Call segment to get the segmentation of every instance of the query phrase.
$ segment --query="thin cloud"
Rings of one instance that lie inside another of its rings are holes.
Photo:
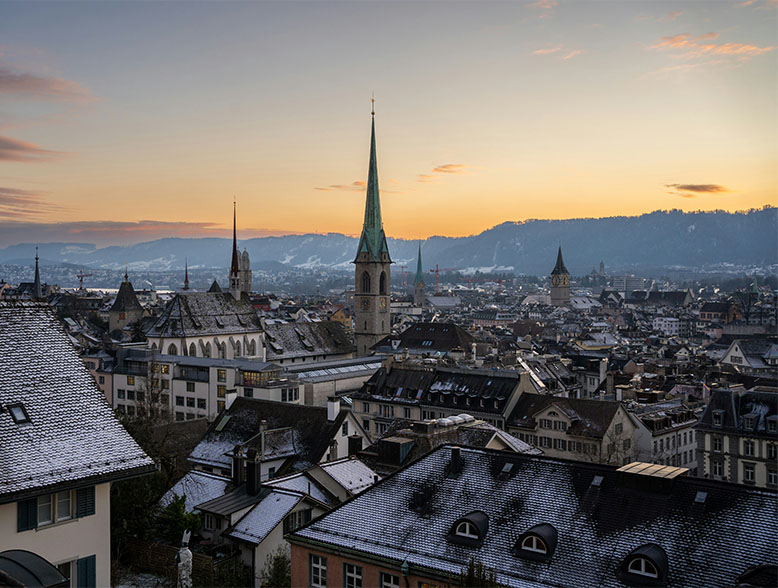
[[[737,4],[738,7],[747,7],[752,5],[757,1],[755,0],[746,0]]]
[[[43,149],[36,144],[0,135],[0,161],[27,162],[37,162],[48,161],[59,158],[67,153]]]
[[[568,60],[578,55],[583,51],[576,49],[571,49],[560,45],[558,46],[538,49],[531,52],[532,55],[543,56],[551,55],[563,60]],[[559,52],[564,52],[564,55],[563,55]]]
[[[320,191],[363,191],[366,187],[366,182],[362,181],[355,181],[350,184],[345,185],[341,184],[331,185],[324,187],[316,187],[313,189]]]
[[[436,177],[440,177],[440,174],[445,174],[449,175],[456,174],[466,174],[472,168],[464,164],[445,164],[434,167],[429,173],[418,174],[417,181],[423,183],[428,183],[434,181]]]
[[[539,49],[532,51],[532,55],[546,55],[556,53],[562,50],[562,46],[558,46],[550,48]]]
[[[0,219],[30,219],[35,218],[39,215],[49,213],[60,212],[66,209],[45,199],[44,194],[32,191],[0,186]]]
[[[693,198],[699,195],[728,193],[730,191],[722,185],[714,184],[666,184],[665,187],[672,189],[667,193],[687,198]]]
[[[0,63],[0,94],[8,94],[49,101],[76,102],[90,102],[98,99],[87,89],[75,82],[56,77],[46,77],[16,70],[6,64]]]
[[[760,47],[752,44],[731,42],[725,43],[705,43],[701,42],[719,38],[719,33],[710,32],[694,38],[689,33],[685,33],[661,38],[660,41],[651,46],[651,49],[675,52],[675,56],[687,59],[693,59],[708,56],[724,56],[737,57],[745,60],[775,50],[775,46]]]
[[[580,50],[573,50],[561,58],[564,60],[568,60],[582,53],[582,51]]]
[[[679,17],[685,13],[682,9],[678,11],[673,11],[669,12],[662,16],[659,20],[663,22],[667,22],[676,20]]]
[[[539,11],[538,18],[548,18],[551,14],[556,6],[558,6],[558,0],[537,0],[527,5],[528,7]]]

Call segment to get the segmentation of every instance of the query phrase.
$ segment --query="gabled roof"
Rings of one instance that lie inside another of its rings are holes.
[[[437,352],[446,353],[457,348],[469,353],[471,345],[474,341],[473,336],[454,323],[433,323],[425,322],[412,324],[399,335],[389,335],[378,341],[371,349],[379,351],[400,351],[404,349],[421,352],[433,353]]]
[[[186,337],[251,333],[262,332],[262,326],[256,313],[251,304],[242,300],[235,300],[230,293],[216,292],[188,292],[177,294],[168,304],[154,325],[147,333],[147,337]]]
[[[110,312],[119,312],[142,311],[142,307],[137,298],[132,285],[130,281],[123,281],[120,286],[119,290],[113,304],[110,309]]]
[[[577,399],[556,397],[547,395],[526,393],[521,396],[508,419],[508,426],[535,428],[536,424],[536,415],[552,406],[556,408],[571,420],[571,424],[567,431],[571,435],[598,438],[602,438],[620,407],[621,403],[614,401],[604,401],[588,399]]]
[[[328,449],[330,440],[340,432],[340,428],[348,413],[347,409],[342,409],[334,421],[327,421],[327,408],[286,403],[242,397],[238,397],[228,409],[220,414],[214,421],[203,439],[195,448],[190,456],[191,461],[219,467],[230,468],[232,461],[230,456],[235,445],[244,445],[250,441],[255,442],[260,430],[260,423],[265,419],[269,431],[291,428],[290,431],[279,436],[279,445],[285,447],[290,435],[296,451],[291,460],[291,470],[298,471],[320,462]]]
[[[189,470],[160,500],[160,506],[165,507],[173,501],[174,496],[185,497],[185,507],[187,512],[192,512],[198,504],[206,502],[224,495],[231,480],[198,470]]]
[[[261,500],[237,522],[223,533],[224,536],[254,545],[259,545],[284,519],[304,498],[303,494],[296,492],[279,489],[268,489]]]
[[[496,572],[499,584],[522,588],[598,586],[616,588],[627,586],[619,576],[620,563],[637,548],[650,542],[659,545],[668,555],[669,569],[667,586],[677,588],[734,587],[736,578],[749,567],[777,561],[778,528],[775,523],[776,492],[683,476],[665,482],[657,488],[608,466],[461,447],[461,466],[451,475],[452,448],[445,445],[387,478],[287,537],[296,545],[316,544],[316,550],[345,552],[398,569],[406,561],[412,572],[423,577],[456,578],[472,558]],[[517,557],[512,551],[518,537],[542,522],[558,530],[556,549],[548,562],[541,563]],[[446,539],[454,522],[476,509],[484,512],[490,523],[481,546],[461,546]]]
[[[322,322],[265,324],[266,342],[266,357],[268,361],[277,361],[282,359],[315,355],[340,355],[354,352],[354,347],[343,325],[336,321],[320,321]]]
[[[696,428],[701,428],[707,430],[718,430],[724,432],[747,434],[751,436],[770,438],[775,439],[775,434],[767,432],[767,418],[778,416],[778,388],[765,388],[764,390],[754,389],[740,394],[730,389],[712,389],[708,404]],[[754,429],[745,429],[745,418],[746,414],[754,418]],[[714,425],[713,416],[717,411],[722,415],[722,426]]]
[[[103,482],[152,472],[155,468],[153,462],[134,441],[118,421],[48,305],[29,302],[0,302],[0,403],[5,406],[21,404],[29,417],[29,423],[17,424],[9,410],[0,411],[0,503],[17,500],[21,496],[40,493],[60,487]]]

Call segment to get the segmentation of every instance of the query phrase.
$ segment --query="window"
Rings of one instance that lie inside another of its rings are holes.
[[[343,578],[343,584],[344,588],[362,588],[362,567],[347,563],[344,563]]]
[[[566,451],[567,447],[567,443],[566,440],[562,439],[553,439],[553,445],[554,449],[562,451]]]
[[[768,444],[767,445],[767,455],[768,459],[773,460],[774,460],[778,459],[778,445],[770,443]]]
[[[196,392],[195,391],[195,383],[193,382],[186,382],[186,391],[192,393]]]
[[[627,451],[628,450],[631,448],[631,439],[624,439],[623,442],[623,450]]]
[[[547,429],[551,429],[552,427],[552,421],[549,419],[542,418],[541,420],[540,418],[539,424],[540,428]]]
[[[363,402],[362,405],[362,412],[368,413],[369,411],[370,413],[370,407],[369,403],[365,402]]]
[[[722,438],[718,437],[713,437],[712,442],[712,451],[718,453],[722,452]]]
[[[105,379],[104,376],[99,376],[99,382],[100,384],[104,384],[105,383]],[[62,565],[66,565],[67,564],[60,564]],[[70,565],[69,562],[67,565]]]
[[[248,398],[252,398],[254,397],[253,392],[253,388],[245,388],[244,391],[244,397]]]
[[[197,408],[203,410],[207,409],[206,408],[206,400],[204,399],[197,399]]]
[[[387,292],[387,280],[386,273],[382,271],[379,278],[379,293],[382,294],[386,294]]]
[[[184,396],[176,396],[175,398],[176,406],[184,406]]]
[[[296,511],[295,511],[286,516],[283,523],[283,530],[284,534],[294,531],[310,521],[312,517],[312,508]]]
[[[117,389],[117,398],[120,399],[124,399],[126,398],[126,394],[124,389]]]
[[[550,448],[552,444],[552,442],[551,438],[547,437],[541,437],[539,438],[540,442],[540,446],[546,448]]]
[[[476,528],[471,522],[467,521],[462,521],[456,526],[455,534],[459,536],[474,539],[480,539]]]
[[[214,527],[214,518],[212,514],[206,513],[204,517],[204,528],[207,530],[212,530]]]
[[[615,434],[619,435],[620,434],[623,432],[623,424],[621,423],[616,423],[614,428]]]
[[[715,477],[722,477],[723,473],[723,466],[722,462],[717,461],[713,461],[711,464],[711,474]]]
[[[164,374],[168,374],[169,372],[169,368],[170,366],[166,364],[160,364],[159,369],[160,367],[160,373]]]
[[[97,586],[96,579],[96,555],[91,555],[87,557],[78,559],[76,562],[77,574],[77,585],[80,587],[89,588],[93,588]]]
[[[11,416],[13,420],[16,424],[24,424],[30,422],[30,418],[23,404],[19,403],[8,405],[7,407]]]
[[[547,548],[544,542],[538,537],[534,535],[529,535],[522,541],[521,545],[521,549],[537,553],[546,554],[547,552]]]
[[[563,421],[553,421],[553,427],[555,430],[559,430],[564,431],[567,429],[567,424]]]
[[[185,416],[183,412],[176,412],[175,415],[175,420],[178,421],[183,421],[185,420]]]
[[[774,433],[778,431],[778,418],[775,416],[771,416],[767,418],[767,427],[769,432]]]
[[[755,455],[755,445],[754,441],[750,440],[744,440],[743,445],[743,453],[745,456],[752,457]]]
[[[135,377],[133,376],[129,376],[128,374],[127,379],[127,384],[128,386],[132,386],[135,385]]]
[[[168,390],[169,388],[170,383],[169,380],[166,379],[162,379],[161,382],[161,389],[164,390]]]
[[[225,408],[225,401],[221,400],[218,400],[217,403],[217,410],[218,412],[222,412]]]
[[[714,427],[715,426],[722,426],[723,422],[723,411],[719,410],[715,410],[717,411],[714,411],[712,417]]]
[[[299,400],[299,388],[283,388],[282,391],[281,398],[282,402],[293,402]]]
[[[133,390],[127,390],[127,400],[135,400],[135,391]]]
[[[380,588],[400,588],[400,577],[395,575],[384,572],[380,572]]]
[[[365,271],[362,275],[361,284],[363,293],[369,293],[370,291],[371,282],[369,273]]]
[[[767,486],[774,486],[778,485],[778,470],[768,467],[767,472]]]
[[[641,557],[637,557],[630,562],[627,570],[629,573],[652,578],[658,578],[659,575],[655,565],[648,559]]]
[[[226,370],[224,369],[217,369],[217,381],[220,382],[226,382]]]
[[[145,392],[140,390],[138,391],[137,392],[137,401],[140,402],[144,402],[145,400]]]
[[[405,407],[403,410],[403,417],[406,419],[411,419],[412,417],[412,410],[409,408]]]
[[[194,408],[195,406],[195,398],[191,397],[187,397],[186,400],[186,406],[190,408]]]
[[[366,432],[370,432],[370,420],[368,419],[362,419],[362,427]]]
[[[743,466],[743,478],[744,482],[749,483],[753,483],[755,480],[755,464],[745,463]]]
[[[220,398],[224,398],[226,395],[226,386],[224,385],[217,385],[217,397]]]
[[[342,426],[342,436],[348,436],[348,422],[344,422]]]
[[[160,397],[160,403],[164,406],[169,406],[170,402],[170,396],[167,394],[161,394]]]
[[[72,581],[71,581],[73,573],[72,567],[73,561],[70,561],[59,564],[56,566],[59,572],[67,579],[66,586],[72,586]]]
[[[754,420],[755,420],[753,416],[746,416],[744,419],[744,424],[745,428],[749,429],[753,429],[754,427]]]
[[[310,586],[313,588],[325,588],[327,584],[327,558],[325,557],[310,554],[309,559],[309,576]]]
[[[394,418],[394,406],[388,405],[379,405],[379,411],[380,415],[386,418]]]

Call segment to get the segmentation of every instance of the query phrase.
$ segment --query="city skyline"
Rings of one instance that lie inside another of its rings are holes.
[[[403,238],[473,235],[505,221],[637,215],[659,209],[734,211],[776,204],[776,94],[776,2],[763,0],[721,3],[571,3],[541,0],[506,4],[172,4],[0,4],[0,164],[0,231],[30,240],[128,243],[164,236],[225,236],[231,231],[230,202],[237,199],[240,238],[306,232],[357,234],[361,225],[367,174],[371,92],[375,92],[377,155],[386,235]]]

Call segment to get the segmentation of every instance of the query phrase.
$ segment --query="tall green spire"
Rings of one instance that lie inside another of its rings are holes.
[[[417,269],[414,284],[423,286],[424,282],[422,265],[421,252],[421,244],[419,241],[418,250]]]
[[[368,253],[372,260],[378,261],[382,252],[389,253],[382,224],[379,193],[376,151],[374,110],[373,110],[371,125],[371,141],[364,222],[357,255],[364,252]]]

